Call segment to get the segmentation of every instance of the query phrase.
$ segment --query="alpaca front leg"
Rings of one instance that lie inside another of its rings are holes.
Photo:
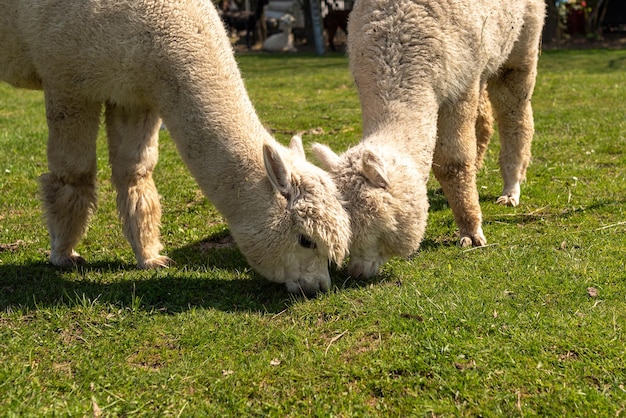
[[[56,92],[46,90],[45,95],[47,120],[49,131],[47,154],[49,172],[40,176],[40,187],[45,217],[51,241],[50,263],[60,267],[69,267],[86,262],[74,249],[86,231],[89,218],[95,210],[97,205],[96,178],[96,142],[99,125],[100,104],[76,101]]]
[[[486,244],[486,239],[482,230],[482,217],[476,184],[476,124],[478,97],[478,88],[474,94],[468,94],[465,100],[459,102],[455,105],[445,105],[441,107],[438,122],[438,134],[433,161],[433,170],[447,198],[460,233],[459,245],[464,246],[482,246]]]
[[[106,125],[109,144],[109,156],[112,169],[112,180],[117,190],[117,205],[120,218],[123,224],[123,231],[133,250],[140,268],[151,268],[168,265],[171,261],[168,257],[160,255],[161,250],[160,233],[161,208],[158,194],[152,176],[158,157],[158,133],[160,125],[160,119],[154,111],[149,109],[129,109],[107,103],[106,110]]]

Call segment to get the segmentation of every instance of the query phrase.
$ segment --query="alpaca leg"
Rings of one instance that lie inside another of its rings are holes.
[[[491,104],[489,98],[486,88],[482,88],[479,99],[478,114],[476,121],[477,154],[476,159],[476,167],[477,171],[482,168],[485,154],[494,131],[493,123],[494,123]]]
[[[486,244],[486,239],[482,230],[482,217],[476,185],[476,123],[478,104],[478,87],[463,99],[458,101],[455,105],[443,105],[440,110],[438,124],[438,136],[433,159],[433,170],[448,200],[460,233],[459,245],[464,246],[481,246]]]
[[[531,144],[534,133],[534,125],[531,98],[535,83],[538,51],[540,28],[533,28],[530,23],[527,27],[527,33],[522,36],[504,67],[499,72],[496,76],[489,80],[488,89],[493,106],[500,135],[501,149],[499,161],[501,174],[504,182],[502,194],[498,199],[497,203],[506,205],[517,206],[520,200],[520,183],[525,180],[527,168],[531,158]],[[531,37],[533,31],[538,33]]]
[[[490,82],[489,90],[494,108],[500,136],[501,148],[499,161],[501,174],[504,182],[502,193],[496,203],[507,205],[518,206],[520,198],[520,183],[525,180],[526,172],[531,156],[531,144],[534,131],[533,115],[530,100],[530,96],[534,82],[534,76],[527,71],[515,70],[504,70],[500,76]]]
[[[158,157],[158,135],[160,120],[157,114],[149,109],[130,109],[108,104],[106,108],[106,125],[109,144],[109,157],[112,169],[112,180],[117,190],[117,205],[120,218],[123,224],[123,231],[133,250],[140,268],[150,268],[169,265],[170,259],[161,255],[160,230],[161,208],[157,191],[152,176]]]
[[[51,241],[50,263],[62,267],[68,267],[85,261],[74,249],[86,231],[89,218],[96,209],[97,202],[96,179],[96,142],[99,125],[100,104],[74,100],[56,92],[45,90],[46,111],[49,133],[47,153],[49,172],[40,176],[40,187],[45,217]]]

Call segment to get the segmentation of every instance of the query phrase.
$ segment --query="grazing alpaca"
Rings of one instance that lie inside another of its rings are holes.
[[[487,87],[499,129],[502,147],[500,165],[505,187],[498,203],[517,205],[530,156],[530,148],[534,127],[530,100],[534,87],[539,46],[545,10],[544,0],[522,0],[511,2],[495,0],[359,0],[354,7],[348,24],[348,50],[351,67],[360,96],[364,139],[339,157],[325,146],[315,145],[314,152],[323,165],[332,173],[352,220],[349,272],[354,276],[372,276],[387,259],[394,255],[407,256],[418,249],[424,234],[428,207],[426,184],[431,166],[449,202],[460,233],[460,246],[485,245],[476,181],[476,168],[480,165],[490,134],[489,101],[484,91]]]
[[[290,291],[311,293],[329,288],[328,260],[340,263],[347,252],[349,237],[349,217],[336,197],[337,190],[326,172],[305,161],[301,142],[295,137],[290,150],[278,144],[261,124],[248,97],[223,26],[213,5],[205,0],[87,0],[75,3],[58,0],[0,0],[0,78],[15,86],[44,90],[48,125],[48,173],[41,176],[41,192],[51,243],[51,264],[67,267],[84,260],[74,251],[96,206],[96,140],[103,102],[113,182],[117,190],[117,204],[124,231],[140,267],[148,268],[167,265],[170,259],[160,254],[160,202],[152,177],[158,155],[158,133],[162,118],[167,126],[181,156],[205,194],[228,221],[233,238],[253,268],[272,281],[285,283]]]

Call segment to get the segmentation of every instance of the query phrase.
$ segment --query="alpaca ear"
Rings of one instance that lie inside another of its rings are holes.
[[[302,142],[302,138],[298,135],[294,135],[291,139],[289,147],[292,152],[298,157],[306,160],[306,157]]]
[[[312,151],[315,156],[323,168],[327,171],[333,172],[336,171],[340,164],[340,157],[335,153],[328,147],[319,143],[315,143],[312,147]]]
[[[274,147],[266,143],[263,146],[263,155],[265,170],[272,185],[282,196],[289,200],[290,196],[290,180],[289,182],[290,175],[289,170],[280,156],[279,151]]]
[[[383,162],[376,154],[369,150],[365,150],[362,159],[363,171],[365,176],[371,184],[377,187],[385,188],[389,185],[389,181],[386,172]]]

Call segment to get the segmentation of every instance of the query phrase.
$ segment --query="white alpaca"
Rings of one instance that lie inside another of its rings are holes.
[[[423,238],[428,210],[426,184],[431,166],[447,197],[460,233],[460,246],[486,244],[476,185],[476,167],[480,165],[490,132],[488,101],[483,93],[487,87],[498,124],[502,146],[500,164],[505,186],[498,203],[517,205],[530,156],[530,147],[534,129],[530,99],[534,88],[540,39],[545,10],[544,0],[359,0],[352,11],[348,28],[348,48],[351,67],[360,96],[363,121],[363,140],[340,157],[324,146],[315,146],[314,151],[324,166],[331,171],[352,219],[353,240],[350,247],[349,272],[355,276],[372,276],[391,255],[407,256],[417,250]]]
[[[263,42],[263,49],[270,52],[295,52],[296,50],[293,44],[294,42],[294,36],[292,32],[293,23],[295,22],[295,18],[289,14],[284,14],[279,20],[279,28],[282,32],[271,35]]]
[[[152,174],[158,158],[158,131],[163,117],[181,156],[202,190],[227,220],[234,239],[253,268],[272,281],[285,283],[290,291],[312,293],[330,286],[328,259],[340,263],[347,252],[350,233],[348,216],[335,196],[337,191],[328,174],[306,161],[299,138],[294,139],[290,150],[278,144],[261,124],[248,97],[224,29],[213,4],[204,0],[89,0],[74,2],[56,0],[0,0],[0,78],[15,86],[44,90],[49,131],[48,148],[48,173],[41,177],[42,198],[51,242],[50,262],[61,267],[85,261],[74,251],[96,206],[96,140],[103,103],[113,180],[118,192],[117,204],[125,235],[132,247],[140,267],[147,268],[167,265],[170,259],[160,254],[162,247],[159,236],[161,209]]]

